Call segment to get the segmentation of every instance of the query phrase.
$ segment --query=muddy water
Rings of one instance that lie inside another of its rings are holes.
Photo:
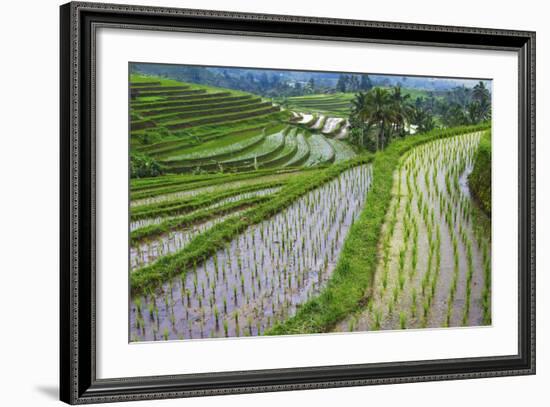
[[[362,209],[371,180],[371,166],[360,166],[343,172],[339,177],[299,199],[289,207],[259,224],[252,226],[209,259],[190,270],[180,278],[176,278],[165,284],[160,292],[133,300],[130,311],[131,341],[259,335],[276,322],[287,318],[295,313],[297,308],[311,297],[317,295],[327,282],[334,268],[349,228]]]
[[[490,254],[490,236],[475,234],[472,213],[476,209],[471,202],[466,178],[472,168],[472,160],[478,144],[480,133],[441,140],[416,148],[404,159],[401,167],[396,174],[393,192],[394,196],[383,230],[382,242],[379,248],[381,257],[376,273],[370,303],[363,312],[348,318],[337,326],[337,331],[458,326],[477,326],[490,323],[490,317],[484,318],[482,295],[485,282],[484,265]],[[483,253],[482,247],[487,247],[487,252]],[[412,255],[416,245],[416,256]],[[416,238],[415,227],[418,231]]]
[[[185,214],[185,215],[189,215],[200,210],[208,210],[217,208],[228,203],[235,202],[246,199],[274,194],[280,191],[281,187],[274,187],[255,191],[253,191],[231,196],[204,208],[198,209]],[[130,232],[146,226],[157,224],[159,224],[167,220],[173,219],[182,215],[174,215],[176,216],[157,217],[137,220],[130,222]]]

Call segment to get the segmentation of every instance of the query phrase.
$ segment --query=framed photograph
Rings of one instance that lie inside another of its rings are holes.
[[[489,29],[71,2],[61,7],[61,310],[61,400],[75,404],[531,374],[535,374],[535,33]]]

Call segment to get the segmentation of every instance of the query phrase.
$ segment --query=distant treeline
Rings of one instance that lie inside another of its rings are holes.
[[[366,91],[375,86],[387,87],[396,86],[433,91],[436,95],[471,82],[470,87],[476,82],[453,79],[388,75],[351,74],[332,72],[320,72],[258,69],[211,67],[159,64],[135,63],[131,65],[131,72],[165,77],[181,81],[251,92],[266,97],[288,97],[319,93],[349,92]]]

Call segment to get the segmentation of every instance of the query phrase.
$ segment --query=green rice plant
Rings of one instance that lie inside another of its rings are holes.
[[[384,267],[382,279],[382,283],[383,291],[387,290],[389,271],[389,264],[388,264],[384,266]]]
[[[391,315],[393,314],[394,306],[394,302],[392,301],[391,300],[388,304],[388,315],[392,316]]]
[[[400,250],[399,255],[399,273],[400,273],[404,270],[405,262],[406,251],[406,247],[404,247]]]
[[[406,280],[405,273],[403,272],[398,275],[399,290],[403,291]]]
[[[357,324],[357,320],[356,316],[352,316],[349,321],[348,324],[348,331],[350,332],[354,332]]]
[[[397,302],[399,294],[399,290],[398,286],[394,286],[392,294],[392,301],[395,305]]]
[[[214,318],[216,327],[220,326],[219,325],[219,311],[217,307],[218,306],[215,306],[213,311],[214,313]]]
[[[227,320],[224,319],[223,321],[223,325],[224,335],[226,337],[228,337],[228,324]]]
[[[406,329],[407,318],[405,312],[401,311],[399,317],[400,325],[400,329]]]
[[[430,301],[426,299],[423,303],[422,305],[423,307],[423,318],[426,319],[427,319],[430,308]]]
[[[136,297],[134,300],[134,304],[136,308],[137,312],[137,313],[140,317],[142,314],[142,301],[140,297]]]
[[[380,330],[381,326],[381,322],[382,316],[380,310],[376,309],[374,312],[374,317],[372,329],[375,330]]]

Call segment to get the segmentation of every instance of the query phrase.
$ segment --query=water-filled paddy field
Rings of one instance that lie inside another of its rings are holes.
[[[335,329],[341,331],[391,329],[486,325],[491,323],[491,288],[490,221],[472,202],[467,182],[467,178],[472,169],[475,152],[482,133],[474,133],[440,140],[417,147],[404,157],[395,175],[394,196],[386,219],[380,244],[380,259],[367,306],[361,311],[341,322]]]
[[[131,336],[133,340],[177,339],[253,335],[261,334],[276,322],[292,315],[301,304],[320,292],[329,278],[337,260],[348,230],[361,211],[368,192],[372,174],[369,165],[361,165],[345,171],[333,180],[299,198],[293,204],[274,216],[248,228],[214,255],[165,283],[160,290],[133,298],[131,309]],[[164,245],[175,244],[170,241]]]

